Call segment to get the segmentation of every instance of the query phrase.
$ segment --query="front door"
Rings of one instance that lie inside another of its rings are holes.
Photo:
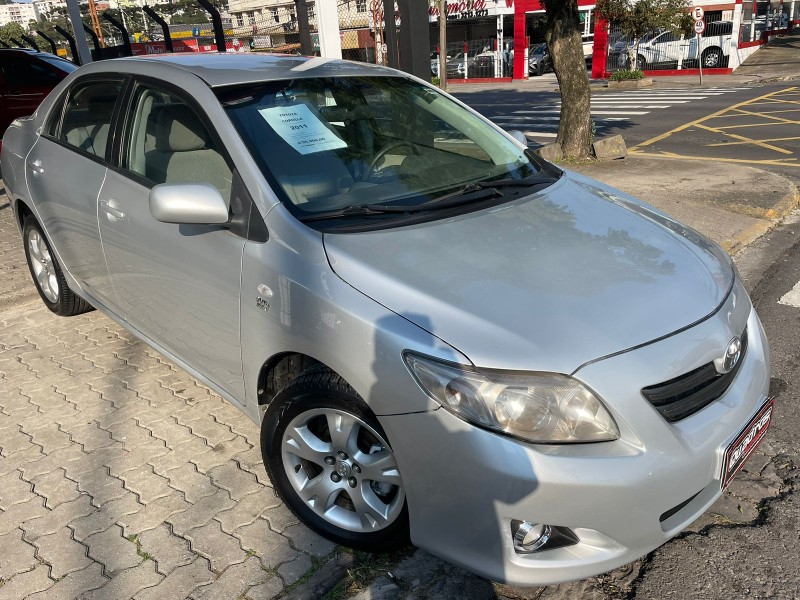
[[[241,260],[245,240],[220,226],[170,224],[157,221],[149,211],[149,191],[155,184],[206,182],[215,185],[227,202],[230,198],[232,167],[201,112],[179,93],[141,83],[136,85],[127,109],[128,123],[123,131],[122,156],[120,168],[110,169],[99,195],[100,229],[110,274],[126,320],[151,340],[173,354],[190,368],[238,400],[244,400],[239,324],[239,304]]]

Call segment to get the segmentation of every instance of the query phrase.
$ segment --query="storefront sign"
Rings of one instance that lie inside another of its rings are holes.
[[[448,3],[446,9],[448,20],[478,18],[490,16],[486,0],[473,0],[471,8],[465,0]],[[434,17],[438,17],[440,11],[438,6],[429,6],[429,16]]]

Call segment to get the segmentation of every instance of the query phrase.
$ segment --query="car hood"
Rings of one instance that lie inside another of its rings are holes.
[[[353,287],[450,344],[480,367],[572,373],[585,363],[671,334],[711,315],[725,299],[734,280],[730,258],[720,248],[693,231],[623,193],[581,176],[566,174],[559,182],[540,192],[496,207],[425,224],[362,233],[324,234],[324,244],[333,270]]]

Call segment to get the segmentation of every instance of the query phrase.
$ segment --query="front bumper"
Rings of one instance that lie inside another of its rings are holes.
[[[720,495],[720,476],[723,451],[767,397],[769,382],[768,348],[762,327],[738,281],[731,305],[696,326],[657,343],[585,366],[574,375],[605,398],[621,430],[621,438],[614,442],[566,446],[525,444],[476,428],[444,410],[380,418],[398,459],[408,500],[412,541],[419,547],[492,580],[518,585],[550,584],[595,575],[637,559],[670,539],[703,513]],[[724,396],[685,420],[670,425],[641,395],[639,390],[716,358],[729,341],[731,328],[743,327],[747,322],[750,344],[739,372]],[[511,535],[512,519],[569,527],[581,540],[575,545],[524,555],[515,552]]]

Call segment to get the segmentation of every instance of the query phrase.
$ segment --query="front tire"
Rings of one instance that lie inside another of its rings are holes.
[[[60,316],[71,316],[83,313],[93,309],[91,305],[71,291],[68,286],[62,270],[39,224],[31,214],[25,218],[23,225],[23,239],[27,263],[36,288],[42,300],[49,310]]]
[[[314,531],[336,543],[360,550],[387,551],[403,547],[409,543],[408,513],[402,481],[395,457],[380,424],[360,397],[342,378],[325,367],[315,367],[297,377],[274,398],[267,410],[261,429],[261,450],[266,470],[278,494],[297,517]]]

